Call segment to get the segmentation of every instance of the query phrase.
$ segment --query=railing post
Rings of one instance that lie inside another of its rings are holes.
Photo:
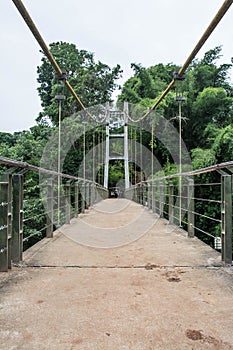
[[[91,182],[90,185],[90,206],[92,207],[94,203],[94,183]]]
[[[53,236],[54,215],[53,204],[53,199],[54,201],[53,194],[53,179],[49,179],[48,181],[47,188],[47,218],[46,237],[48,238],[52,238]]]
[[[145,185],[146,184],[142,183],[142,196],[141,203],[144,207],[145,205]]]
[[[151,208],[151,186],[148,182],[147,187],[147,204],[149,211]]]
[[[79,183],[77,180],[74,185],[75,187],[75,216],[77,219],[79,212]]]
[[[12,236],[12,258],[13,262],[18,262],[22,260],[23,246],[23,184],[24,178],[22,174],[14,174],[13,177],[13,214],[12,219],[13,217]]]
[[[194,200],[193,196],[194,192],[194,183],[193,179],[188,179],[187,195],[188,201],[187,205],[188,207],[188,236],[191,238],[193,238],[195,234],[194,227],[195,227],[195,223],[194,206]]]
[[[88,205],[90,208],[92,204],[90,203],[92,202],[91,197],[91,193],[92,193],[91,189],[91,185],[92,185],[90,181],[88,184]]]
[[[88,207],[88,182],[85,181],[85,209],[88,209],[89,205]]]
[[[159,205],[159,214],[162,219],[163,216],[163,210],[164,202],[163,204],[164,200],[164,186],[163,182],[160,182],[159,186],[160,190]]]
[[[230,175],[222,175],[221,178],[221,189],[222,197],[221,220],[221,224],[222,228],[221,232],[222,244],[222,260],[227,264],[232,264],[232,176]]]
[[[142,200],[142,188],[140,183],[138,186],[138,203],[141,204]]]
[[[65,185],[66,191],[65,195],[66,201],[66,224],[70,224],[70,215],[71,217],[70,208],[71,204],[70,191],[70,181],[67,181]]]
[[[90,205],[92,208],[93,204],[93,184],[91,181],[90,186]]]
[[[8,262],[8,210],[9,200],[8,195],[9,179],[8,175],[4,174],[0,176],[0,272],[7,272],[9,263]]]
[[[12,176],[11,172],[7,174],[8,178],[8,217],[7,221],[8,233],[8,269],[11,269],[12,267]]]
[[[169,224],[174,224],[174,186],[173,181],[169,181]]]
[[[87,181],[85,184],[85,197],[86,209],[90,208],[89,207],[89,184]]]
[[[157,182],[155,182],[154,187],[154,213],[158,214],[157,213],[157,195],[158,197],[157,188]]]
[[[140,204],[139,203],[139,185],[135,185],[136,187],[136,203]]]
[[[142,205],[145,206],[146,206],[147,197],[146,196],[147,191],[147,187],[144,182],[142,185]]]
[[[85,195],[86,190],[85,186],[85,182],[83,182],[81,183],[82,191],[82,195],[81,208],[81,212],[83,213],[85,212],[86,202],[86,193]]]
[[[151,207],[153,214],[155,211],[155,187],[153,181],[151,184]]]
[[[139,184],[138,187],[138,204],[141,204],[141,184]]]
[[[99,203],[100,199],[102,196],[99,185],[97,185],[96,188],[95,203]]]
[[[87,182],[85,182],[85,197],[86,209],[90,208],[89,207],[89,183]]]

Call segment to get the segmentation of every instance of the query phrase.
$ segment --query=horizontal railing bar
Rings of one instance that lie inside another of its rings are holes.
[[[222,169],[226,168],[233,167],[233,161],[228,161],[230,162],[226,162],[218,164],[213,165],[208,167],[195,170],[186,172],[173,174],[157,178],[151,179],[137,183],[137,184],[133,186],[136,186],[140,184],[143,184],[160,181],[172,179],[178,177],[186,177],[203,174],[206,173],[211,172]]]
[[[44,213],[33,216],[27,218],[27,217],[24,219],[23,220],[24,223],[32,220],[43,216],[46,216],[46,213],[48,212]]]
[[[194,200],[201,201],[209,202],[213,203],[217,203],[221,204],[222,202],[219,200],[204,199],[204,198],[193,197],[192,199]]]
[[[195,226],[193,226],[193,228],[203,233],[212,238],[214,238],[218,236],[214,236],[199,228]]]
[[[206,215],[202,214],[192,211],[193,214],[203,217],[210,220],[216,221],[216,222],[220,223],[223,222],[219,219],[215,219],[217,218],[210,217]]]
[[[195,184],[194,182],[193,186],[214,186],[221,185],[221,183],[197,183]]]
[[[78,181],[83,181],[83,182],[96,184],[97,186],[102,187],[99,183],[86,179],[80,177],[72,176],[67,174],[61,173],[54,171],[42,168],[28,163],[14,160],[4,157],[0,157],[0,164],[10,165],[16,167],[23,168],[25,169],[43,173],[55,176],[60,176],[60,177]]]

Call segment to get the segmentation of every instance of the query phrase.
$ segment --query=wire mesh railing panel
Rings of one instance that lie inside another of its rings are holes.
[[[232,262],[232,182],[232,172],[227,169],[233,166],[233,162],[229,162],[203,169],[192,171],[187,173],[177,174],[150,179],[139,183],[133,186],[130,190],[133,191],[133,200],[146,206],[159,216],[167,219],[172,224],[174,224],[188,232],[189,237],[196,236],[207,244],[218,251],[221,251],[223,261],[230,263]],[[143,197],[146,197],[146,205],[144,202]]]
[[[88,207],[101,200],[107,198],[108,191],[99,184],[92,181],[65,174],[55,172],[51,170],[45,169],[26,163],[0,157],[0,163],[6,165],[3,169],[4,173],[0,174],[0,271],[7,271],[11,266],[11,262],[18,262],[22,260],[22,252],[40,240],[44,237],[53,237],[53,231],[61,225],[69,223],[72,218],[76,217]]]

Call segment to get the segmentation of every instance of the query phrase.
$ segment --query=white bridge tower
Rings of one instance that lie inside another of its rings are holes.
[[[111,110],[108,102],[106,106],[107,111],[106,126],[106,148],[105,157],[104,178],[104,187],[108,188],[109,166],[109,160],[124,160],[125,182],[125,189],[129,188],[129,168],[128,145],[128,102],[124,102],[124,111],[115,110]],[[123,138],[123,149],[124,147],[123,155],[115,155],[110,153],[111,145],[111,141],[117,138]],[[124,127],[124,133],[111,133],[111,130],[118,129],[122,126]]]

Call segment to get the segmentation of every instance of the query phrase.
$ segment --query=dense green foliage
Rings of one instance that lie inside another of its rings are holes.
[[[231,64],[218,64],[221,54],[221,47],[217,47],[205,53],[201,60],[195,60],[187,70],[183,86],[177,81],[174,88],[158,106],[158,111],[171,123],[178,129],[178,117],[179,113],[178,104],[175,100],[176,94],[184,94],[185,100],[182,104],[182,137],[191,156],[193,168],[196,169],[231,160],[233,159],[233,89],[229,77]],[[172,64],[166,65],[159,64],[153,67],[145,68],[140,65],[132,64],[134,75],[123,86],[119,101],[127,100],[133,103],[137,103],[143,106],[151,107],[156,99],[172,79],[174,71],[180,68]],[[196,212],[202,213],[207,217],[215,218],[216,222],[208,220],[201,216],[196,215],[196,226],[214,235],[220,234],[220,227],[217,222],[220,218],[220,212],[219,203],[213,202],[221,199],[220,185],[212,186],[195,186],[195,198],[207,198],[212,200],[211,204],[200,200],[196,200],[195,207]],[[172,162],[168,152],[157,138],[154,153],[163,166],[165,174],[176,173],[178,169]],[[220,183],[220,175],[216,173],[210,173],[195,178],[195,183]],[[197,235],[209,243],[213,241],[198,231]]]
[[[63,94],[67,97],[62,106],[62,119],[70,116],[80,109],[80,108],[66,89],[61,82],[57,80],[53,69],[45,56],[43,56],[41,65],[37,69],[39,86],[38,91],[41,101],[42,110],[37,119],[37,125],[31,128],[29,131],[17,132],[12,135],[8,133],[0,133],[0,154],[5,157],[39,166],[44,149],[50,135],[57,132],[56,127],[58,123],[58,103],[55,98],[56,95]],[[70,84],[86,107],[111,101],[111,97],[113,90],[117,87],[116,80],[120,77],[121,71],[119,64],[112,68],[100,61],[96,62],[94,58],[94,54],[86,51],[77,49],[75,45],[63,42],[59,42],[50,44],[50,49],[61,68],[66,70]],[[25,192],[24,197],[24,237],[31,236],[30,240],[25,242],[24,246],[26,248],[40,238],[45,235],[46,218],[41,197],[40,196],[39,177],[38,173],[30,171],[24,175]],[[62,172],[77,175],[78,168],[83,159],[83,138],[79,137],[74,142],[66,157]],[[94,145],[103,140],[103,129],[97,127],[94,141],[92,136],[93,132],[89,131],[85,134],[86,141],[86,152]],[[103,172],[100,168],[96,180],[103,183]],[[75,125],[77,132],[83,129],[83,125]],[[71,129],[72,137],[75,137],[75,130]],[[57,153],[53,156],[57,159]],[[6,170],[3,166],[1,170]]]
[[[116,64],[116,67],[111,68],[107,65],[99,61],[95,62],[93,53],[77,49],[74,44],[64,42],[50,43],[50,50],[60,67],[66,71],[70,83],[76,93],[86,107],[104,103],[111,100],[112,93],[117,86],[115,82],[120,76],[121,72],[120,66]],[[58,105],[55,96],[63,93],[66,97],[63,107],[62,118],[64,118],[71,115],[81,108],[65,88],[64,90],[61,84],[55,77],[53,68],[46,57],[42,57],[42,65],[37,68],[39,88],[38,89],[39,95],[41,99],[43,111],[36,120],[40,122],[49,118],[55,126],[58,122]]]
[[[229,71],[232,65],[230,64],[222,64],[218,66],[217,63],[221,56],[221,47],[218,47],[205,53],[204,57],[200,60],[195,60],[187,70],[183,86],[183,92],[179,86],[177,87],[178,93],[183,93],[185,100],[182,105],[182,114],[183,120],[182,137],[189,151],[193,153],[194,165],[196,161],[195,158],[196,152],[192,152],[195,148],[208,149],[216,156],[212,157],[213,164],[215,161],[220,162],[226,159],[233,159],[233,157],[230,134],[232,129],[233,113],[233,88],[229,81]],[[145,68],[138,64],[131,64],[134,71],[134,76],[127,80],[123,86],[121,94],[118,99],[122,101],[126,100],[132,103],[137,103],[144,106],[151,107],[156,99],[164,90],[173,78],[173,72],[180,67],[173,64],[158,64],[152,67]],[[178,128],[177,116],[178,114],[178,103],[175,101],[176,91],[175,87],[158,106],[158,111]],[[164,151],[163,149],[159,159],[165,161],[163,156]],[[206,163],[210,164],[209,158]],[[179,85],[178,81],[175,85]]]
[[[221,53],[221,47],[217,47],[205,53],[202,59],[196,59],[188,69],[182,87],[185,100],[182,104],[182,136],[191,156],[193,165],[195,169],[226,161],[233,160],[233,89],[229,79],[230,64],[218,64]],[[68,92],[56,78],[47,58],[43,56],[41,65],[37,69],[39,86],[38,91],[41,100],[42,110],[37,119],[37,125],[27,131],[17,132],[12,135],[8,133],[0,133],[0,154],[6,157],[27,162],[39,166],[43,151],[49,136],[54,130],[58,123],[58,104],[55,98],[57,94],[64,94],[66,99],[62,107],[62,120],[80,109]],[[104,103],[111,100],[112,93],[117,86],[116,82],[121,73],[120,65],[112,68],[103,63],[95,61],[93,53],[77,49],[74,44],[59,42],[50,44],[50,49],[60,66],[67,71],[70,83],[86,107]],[[174,71],[179,69],[178,65],[171,63],[165,65],[160,63],[147,69],[140,64],[132,63],[134,75],[125,82],[118,98],[119,103],[125,101],[147,108],[151,107],[173,78]],[[38,232],[38,236],[44,235],[40,231],[45,224],[45,218],[39,193],[38,174],[29,173],[25,175],[26,193],[25,216],[30,218],[32,205],[34,203],[33,213],[39,216],[32,222],[25,222],[26,231],[28,235]],[[165,174],[177,172],[177,168],[174,164],[166,147],[156,138],[152,139],[149,133],[144,131],[140,134],[137,128],[131,127],[130,131],[137,142],[142,141],[144,147],[152,151],[163,167]],[[83,159],[83,138],[79,137],[73,143],[67,155],[62,171],[74,175],[78,175],[77,170]],[[175,87],[159,105],[157,111],[178,129],[178,105],[175,99],[176,93]],[[105,130],[100,126],[86,132],[85,139],[87,152],[104,140]],[[114,186],[124,178],[124,168],[121,161],[111,162],[110,169],[110,186]],[[205,215],[215,217],[219,209],[214,204],[210,206],[197,203],[197,209],[202,210]],[[134,164],[130,164],[130,181],[134,183],[141,180],[140,169]],[[103,184],[103,165],[99,164],[95,180]],[[216,175],[206,175],[196,181],[217,182]],[[212,187],[209,198],[220,197]],[[204,189],[197,195],[208,196],[209,190]],[[198,222],[206,229],[211,228],[203,222]],[[76,125],[78,133],[83,125]],[[217,226],[210,230],[218,232]]]

